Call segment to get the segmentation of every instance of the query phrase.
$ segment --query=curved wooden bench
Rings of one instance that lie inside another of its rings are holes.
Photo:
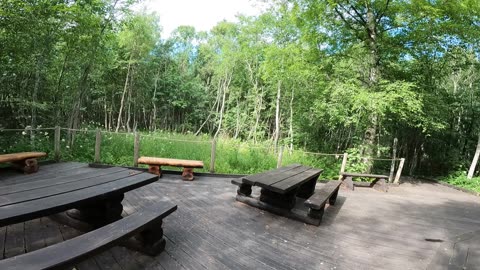
[[[141,157],[137,160],[139,164],[144,164],[149,165],[149,172],[161,176],[161,166],[166,166],[183,167],[182,178],[183,180],[192,181],[194,178],[193,172],[193,168],[204,168],[204,165],[202,161],[192,160],[186,160],[166,158],[148,157]]]
[[[11,258],[0,260],[0,269],[21,270],[54,269],[62,269],[81,261],[88,257],[101,252],[135,235],[134,244],[133,248],[150,256],[154,256],[163,251],[166,243],[163,237],[162,220],[164,218],[176,210],[177,206],[170,203],[162,202],[140,210],[122,219],[90,232],[54,245]]]
[[[21,170],[25,173],[33,173],[38,171],[38,165],[37,158],[44,157],[48,155],[44,152],[19,152],[21,153],[16,153],[4,154],[0,155],[0,163],[12,163],[13,166]]]

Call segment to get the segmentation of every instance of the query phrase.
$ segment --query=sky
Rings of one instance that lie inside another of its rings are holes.
[[[194,26],[197,31],[208,31],[219,22],[223,20],[232,21],[236,21],[235,15],[240,14],[253,16],[261,14],[261,4],[256,2],[256,0],[146,0],[142,5],[149,13],[154,11],[160,16],[160,23],[162,27],[162,37],[166,38],[170,36],[171,32],[179,26],[184,25]]]

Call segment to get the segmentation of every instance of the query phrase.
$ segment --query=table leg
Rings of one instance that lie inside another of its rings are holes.
[[[252,186],[247,184],[242,184],[244,183],[240,184],[237,190],[237,194],[240,195],[246,196],[250,196],[252,192]]]
[[[296,195],[297,196],[304,199],[308,199],[310,197],[314,194],[316,185],[318,178],[318,176],[308,181],[301,186],[299,188]]]
[[[99,201],[74,209],[67,211],[67,215],[72,218],[89,223],[90,224],[95,227],[100,227],[118,220],[122,218],[123,206],[121,202],[124,198],[124,193],[104,200]]]
[[[286,194],[280,194],[263,188],[262,187],[260,196],[259,200],[263,202],[271,205],[277,207],[287,209],[291,209],[295,206],[296,202],[296,192],[295,190]]]

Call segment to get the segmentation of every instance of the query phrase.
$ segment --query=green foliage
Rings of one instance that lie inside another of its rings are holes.
[[[468,179],[465,171],[458,171],[446,177],[441,178],[440,180],[449,184],[464,188],[470,190],[471,190],[480,194],[480,177],[475,177],[471,179]]]
[[[405,173],[445,174],[459,166],[468,166],[480,127],[480,83],[479,40],[478,30],[480,7],[476,1],[328,0],[271,0],[269,10],[256,17],[239,16],[238,22],[221,22],[208,32],[197,32],[193,26],[180,26],[169,38],[160,36],[162,19],[145,11],[133,11],[130,6],[138,1],[90,0],[33,1],[5,0],[0,2],[0,128],[19,128],[58,125],[75,129],[84,126],[114,130],[164,132],[204,134],[226,136],[228,144],[220,143],[217,150],[222,154],[217,166],[220,171],[241,173],[256,172],[276,165],[276,157],[270,148],[272,137],[294,149],[330,153],[351,152],[351,170],[361,172],[368,170],[388,171],[389,164],[364,162],[360,156],[391,156],[393,139],[398,138],[397,156],[406,158]],[[142,152],[182,157],[194,157],[209,162],[209,142],[161,144],[146,135]],[[131,135],[109,134],[104,141],[102,161],[117,164],[131,164]],[[91,161],[93,139],[90,133],[81,131],[72,136],[62,133],[64,157],[70,160]],[[332,177],[337,173],[338,159],[286,151],[285,162],[301,161],[325,169],[324,175]],[[21,135],[1,142],[0,152],[20,149],[42,150],[48,135]],[[265,149],[251,150],[259,144]]]

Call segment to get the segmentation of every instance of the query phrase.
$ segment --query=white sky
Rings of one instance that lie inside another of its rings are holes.
[[[160,23],[162,27],[162,38],[167,38],[176,27],[183,25],[195,26],[196,31],[208,31],[219,22],[223,20],[232,21],[236,21],[235,15],[240,14],[253,16],[261,13],[261,5],[255,0],[145,0],[142,6],[146,7],[147,12],[151,12],[155,11],[160,17]]]

